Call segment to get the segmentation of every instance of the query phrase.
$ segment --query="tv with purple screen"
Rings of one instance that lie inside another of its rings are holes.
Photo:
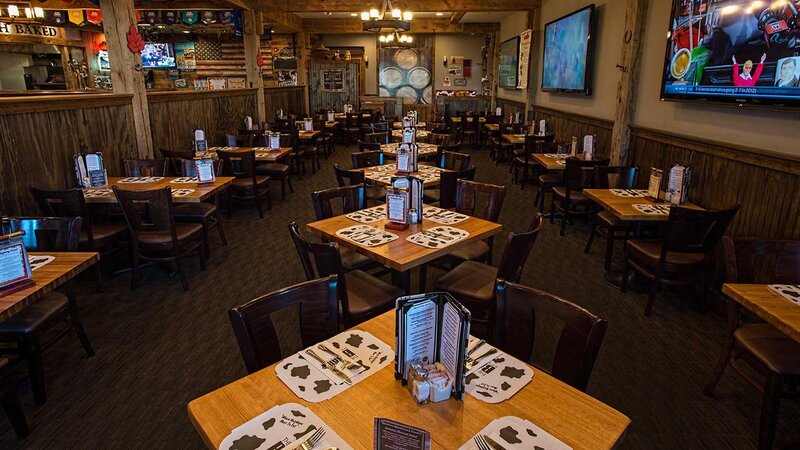
[[[765,1],[749,0],[673,0],[664,63],[661,99],[718,102],[732,102],[739,105],[789,106],[794,107],[800,106],[800,0]]]
[[[145,68],[175,68],[176,64],[174,48],[172,43],[146,43],[141,53],[142,61],[142,66]]]
[[[595,5],[593,4],[551,22],[545,24],[543,73],[542,78],[542,90],[551,92],[580,93],[590,96],[591,90],[591,70],[593,51],[591,40],[593,29],[593,20]]]

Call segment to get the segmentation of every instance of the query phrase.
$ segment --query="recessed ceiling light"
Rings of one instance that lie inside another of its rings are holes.
[[[328,11],[324,12],[323,14],[327,16],[331,16],[332,14],[332,12]]]
[[[359,16],[358,15],[358,13],[350,13],[350,16],[355,17]]]
[[[445,14],[442,12],[438,12],[437,11],[436,16],[442,16]]]

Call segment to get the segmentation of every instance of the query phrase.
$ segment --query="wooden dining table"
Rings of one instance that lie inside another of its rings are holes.
[[[416,138],[421,141],[427,140],[430,135],[429,131],[417,129],[416,132]],[[403,130],[392,130],[392,137],[395,139],[402,139],[403,135]]]
[[[255,152],[256,161],[269,162],[275,162],[281,160],[290,154],[291,154],[294,149],[290,147],[282,147],[278,149],[272,149],[268,147],[210,147],[209,154],[216,159],[216,153],[218,150],[222,150],[230,152],[245,153],[251,151]]]
[[[95,263],[99,261],[99,254],[95,252],[29,252],[28,256],[55,256],[54,260],[31,272],[31,278],[33,284],[18,290],[0,291],[0,322],[4,321],[53,290],[75,277]]]
[[[111,190],[113,186],[117,186],[121,189],[136,191],[159,189],[169,186],[174,190],[179,189],[192,189],[192,192],[182,196],[173,195],[173,203],[198,203],[204,201],[218,193],[232,183],[235,177],[217,177],[213,183],[203,184],[199,184],[196,182],[183,182],[179,183],[174,181],[184,177],[160,177],[158,181],[142,183],[120,183],[120,181],[126,178],[137,178],[135,177],[109,177],[107,186],[96,188],[84,189],[84,196],[87,203],[104,203],[108,204],[117,203],[117,199]],[[100,195],[95,195],[100,188],[106,190]]]
[[[319,136],[321,134],[321,130],[314,130],[310,131],[300,130],[298,133],[298,139],[301,140],[312,140]]]
[[[403,127],[403,122],[399,121],[395,121],[394,123],[393,121],[393,129],[402,129]],[[415,127],[415,128],[420,129],[425,129],[426,127],[426,122],[418,122]]]
[[[519,145],[521,145],[525,143],[525,139],[526,135],[524,134],[503,134],[502,137],[503,139],[512,144]]]
[[[430,431],[432,449],[456,449],[493,420],[507,415],[529,420],[576,450],[613,448],[622,439],[631,421],[621,412],[535,368],[533,380],[508,400],[495,404],[487,404],[465,393],[463,401],[454,399],[418,406],[400,381],[395,380],[393,365],[389,365],[368,378],[328,400],[318,403],[310,403],[298,398],[278,379],[275,369],[279,362],[211,392],[190,402],[187,409],[190,420],[209,449],[217,449],[224,438],[235,428],[277,405],[294,402],[308,407],[352,447],[359,450],[373,448],[374,419],[380,416]],[[395,331],[395,312],[390,311],[356,327],[393,346]]]
[[[765,284],[738,284],[724,283],[723,288],[723,293],[771,325],[796,341],[800,342],[800,306],[794,304],[773,291]]]
[[[583,193],[588,197],[604,208],[611,212],[620,219],[624,221],[639,222],[658,222],[668,220],[668,214],[647,214],[636,209],[633,205],[638,204],[652,204],[669,205],[669,203],[663,201],[663,191],[661,195],[662,201],[657,202],[644,197],[625,197],[614,194],[611,189],[584,189]],[[690,202],[680,206],[698,210],[704,209]]]
[[[425,156],[437,153],[438,146],[434,144],[426,143],[418,143],[418,156]],[[396,156],[399,147],[399,143],[394,143],[390,144],[382,144],[380,148],[384,155],[393,157]]]
[[[396,174],[396,171],[392,168],[397,166],[391,163],[380,166],[376,166],[358,169],[363,171],[367,180],[371,183],[376,185],[385,186],[391,185],[391,176]],[[425,171],[432,175],[423,179],[423,186],[426,188],[435,188],[441,184],[440,172],[451,171],[446,169],[440,169],[432,166],[420,165],[420,171]],[[419,175],[421,172],[415,172],[410,175]],[[388,168],[392,170],[384,170]]]
[[[460,124],[461,122],[461,117],[459,116],[455,116],[451,117],[451,122],[455,124]],[[479,123],[484,123],[487,119],[484,117],[479,117]],[[472,122],[474,118],[470,117],[466,117],[468,122]]]

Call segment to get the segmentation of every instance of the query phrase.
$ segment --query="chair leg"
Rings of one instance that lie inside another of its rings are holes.
[[[522,179],[520,183],[521,185],[521,190],[524,190],[525,184],[527,180],[528,176],[528,167],[526,164],[524,167],[523,165],[523,170]]]
[[[68,290],[68,295],[70,299],[69,307],[72,324],[72,327],[76,333],[81,344],[88,357],[93,357],[95,353],[83,327],[77,307],[77,303],[72,285],[69,285]]]
[[[219,210],[219,208],[217,208],[216,217],[216,222],[215,224],[218,230],[219,235],[223,246],[227,246],[227,241],[224,234],[222,222],[221,218],[221,214]]]
[[[101,268],[101,264],[94,264],[94,269],[96,280],[96,292],[99,292],[98,293],[102,292],[103,284]]]
[[[419,280],[419,291],[422,292],[427,292],[427,268],[428,270],[427,264],[424,264],[420,266]]]
[[[42,351],[38,334],[32,333],[25,336],[25,341],[24,345],[25,351],[25,357],[27,361],[31,386],[35,403],[40,406],[46,402],[46,394],[44,372],[42,361]]]
[[[228,189],[227,192],[227,215],[229,219],[232,215],[232,203],[233,205],[232,198],[232,193],[230,189]]]
[[[570,205],[566,204],[563,210],[563,213],[561,217],[560,232],[560,236],[564,236],[565,234],[566,227],[569,219],[569,213],[568,209]]]
[[[7,374],[3,374],[4,379],[5,389],[2,395],[2,406],[18,438],[24,438],[28,436],[30,432],[20,401],[15,389],[7,378]]]
[[[282,178],[281,181],[281,192],[282,200],[286,200],[286,182],[285,178]]]
[[[774,439],[781,396],[782,386],[783,382],[781,377],[775,374],[771,374],[766,377],[762,402],[761,416],[759,428],[758,450],[768,450],[773,448]]]
[[[134,247],[132,251],[132,262],[131,279],[131,283],[130,290],[135,290],[138,286],[140,280],[139,265],[139,256],[138,249]]]
[[[624,259],[622,277],[620,285],[620,292],[624,293],[626,292],[630,274],[630,269],[627,258]]]
[[[735,340],[733,334],[729,333],[726,339],[721,356],[715,368],[711,378],[704,388],[704,394],[708,396],[714,396],[714,390],[728,365],[732,354]]]
[[[646,316],[650,316],[655,299],[658,293],[660,287],[658,274],[657,273],[652,282],[648,299],[645,309],[644,314]]]
[[[286,177],[289,189],[289,192],[292,193],[294,192],[293,187],[290,176],[288,176]]]
[[[271,210],[272,205],[271,200],[271,192],[269,189],[265,192],[265,196],[267,201],[268,210]]]
[[[205,222],[207,221],[203,221],[202,226],[202,230],[203,242],[204,252],[208,255],[210,255],[209,241],[208,232],[208,223]]]
[[[254,188],[253,193],[253,200],[257,210],[260,219],[263,219],[264,216],[258,193],[258,190]]]
[[[207,254],[205,250],[205,246],[201,244],[198,248],[198,257],[201,270],[205,270],[206,268],[206,262]]]
[[[614,242],[614,230],[606,230],[606,245],[605,254],[604,269],[609,272],[613,258]],[[594,230],[591,235],[594,236]]]
[[[590,253],[593,242],[595,237],[597,233],[597,228],[593,225],[590,230],[589,238],[588,239],[584,249],[584,253],[586,254]]]
[[[182,264],[181,257],[175,255],[175,260],[180,280],[184,291],[189,291],[189,286],[188,281]]]

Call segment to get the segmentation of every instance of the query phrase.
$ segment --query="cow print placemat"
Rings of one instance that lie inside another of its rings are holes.
[[[469,236],[469,232],[461,229],[443,225],[430,228],[411,235],[406,238],[409,242],[428,248],[440,248],[448,246],[457,242]]]
[[[307,407],[294,403],[286,403],[274,407],[232,430],[230,434],[220,443],[219,450],[255,450],[259,449],[278,450],[283,449],[294,450],[318,428],[324,429],[325,433],[322,438],[314,447],[321,449],[331,447],[335,447],[341,450],[352,450],[351,446],[346,443],[338,434]]]
[[[112,190],[105,188],[91,188],[89,189],[84,189],[83,192],[85,198],[91,198],[104,197],[112,194]]]
[[[386,219],[386,205],[380,205],[375,207],[359,210],[345,215],[346,218],[362,223],[371,223]]]
[[[357,225],[337,230],[336,235],[355,243],[368,247],[373,247],[391,242],[397,239],[400,236],[369,225]]]
[[[35,256],[29,255],[28,258],[31,270],[34,271],[55,260],[55,256],[45,255],[37,255]]]
[[[170,183],[179,183],[177,184],[184,183],[198,183],[199,181],[198,177],[179,177],[170,181]]]
[[[172,190],[172,196],[175,197],[184,197],[189,195],[195,191],[194,189],[176,189]]]
[[[363,367],[355,369],[345,369],[338,358],[314,345],[310,349],[327,361],[332,362],[352,380],[352,386],[345,383],[311,357],[306,355],[304,350],[288,357],[276,365],[275,369],[278,377],[293,393],[303,400],[314,403],[323,401],[335,396],[394,362],[395,355],[391,346],[383,342],[368,332],[356,329],[346,331],[324,342],[324,344],[335,351],[340,351]]]
[[[369,168],[373,171],[378,172],[396,171],[396,164],[383,164],[385,165],[376,166]]]
[[[120,180],[119,179],[119,183],[153,183],[161,181],[165,177],[127,177]]]
[[[611,189],[610,192],[616,196],[623,197],[645,197],[649,191],[645,190],[625,189]]]
[[[465,383],[466,392],[478,399],[487,403],[499,403],[508,399],[518,392],[533,379],[534,373],[530,366],[498,349],[498,352],[478,361],[467,373]],[[475,349],[471,356],[477,358],[493,348],[490,344],[486,343]],[[470,336],[469,348],[473,348],[477,338]]]
[[[493,421],[481,430],[477,435],[487,436],[501,447],[507,450],[571,450],[572,448],[528,420],[513,416],[504,416]],[[473,438],[461,446],[458,450],[481,450]]]
[[[463,214],[431,206],[425,206],[423,213],[424,218],[443,225],[451,225],[459,223],[469,219],[468,215]]]
[[[768,286],[770,290],[793,303],[795,305],[800,306],[800,285],[795,285],[775,284]]]
[[[645,214],[652,215],[669,215],[670,208],[670,204],[633,204],[632,206],[638,211]]]

